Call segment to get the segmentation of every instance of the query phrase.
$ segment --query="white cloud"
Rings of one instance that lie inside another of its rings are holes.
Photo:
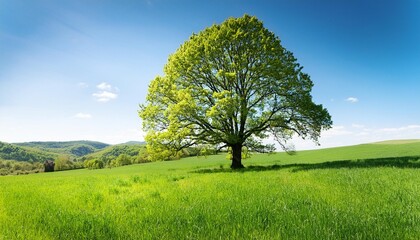
[[[118,97],[118,93],[117,95],[118,88],[115,88],[111,86],[111,85],[105,82],[102,82],[96,86],[98,90],[97,92],[92,94],[93,97],[95,97],[96,101],[104,103],[117,98]]]
[[[74,115],[75,118],[84,119],[91,119],[92,117],[92,115],[91,114],[83,113],[76,113],[78,114]]]
[[[108,90],[108,91],[112,90],[112,86],[109,84],[105,82],[103,82],[98,85],[97,86],[98,89],[103,90]]]
[[[115,93],[114,93],[106,91],[102,91],[98,92],[91,95],[94,96],[98,102],[107,102],[111,100],[115,99],[119,96]]]
[[[332,126],[332,128],[322,133],[322,137],[331,137],[347,135],[353,134],[354,133],[348,130],[343,126]]]
[[[365,128],[365,126],[360,124],[352,124],[353,129],[354,128],[356,128],[360,129]]]
[[[393,133],[399,133],[409,131],[420,130],[420,125],[409,125],[407,126],[398,127],[390,128],[383,128],[378,130],[378,132]]]
[[[351,103],[355,103],[359,101],[359,99],[355,97],[348,97],[346,100],[346,101]]]

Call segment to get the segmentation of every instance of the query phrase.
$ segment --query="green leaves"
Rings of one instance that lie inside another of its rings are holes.
[[[333,121],[325,108],[312,102],[310,92],[313,85],[308,74],[302,72],[302,68],[291,53],[281,46],[279,38],[263,26],[262,22],[255,17],[245,15],[240,18],[230,18],[221,24],[212,26],[197,34],[193,34],[169,59],[164,69],[164,76],[158,76],[150,83],[146,103],[140,107],[139,115],[143,120],[143,127],[148,133],[147,140],[149,153],[158,152],[159,157],[167,159],[175,156],[176,152],[186,147],[204,144],[233,146],[238,144],[243,147],[250,138],[261,139],[270,134],[278,139],[281,146],[295,134],[317,141],[322,130],[330,127]],[[251,150],[272,149],[271,145],[264,148],[261,144],[252,144]]]

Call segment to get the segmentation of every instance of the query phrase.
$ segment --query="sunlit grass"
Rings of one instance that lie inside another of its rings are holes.
[[[256,154],[243,162],[248,168],[242,171],[230,171],[229,162],[222,155],[153,163],[98,170],[80,170],[19,176],[0,177],[0,239],[203,239],[418,239],[420,234],[420,177],[417,157],[401,158],[397,157],[420,155],[420,147],[393,144],[394,149],[384,144],[382,150],[372,145],[362,145],[350,148],[302,152],[295,156],[288,156],[283,154],[267,155]]]

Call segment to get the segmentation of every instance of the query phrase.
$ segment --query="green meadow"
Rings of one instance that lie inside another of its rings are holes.
[[[146,163],[109,169],[90,170],[84,169],[59,172],[0,177],[0,239],[420,239],[420,140],[406,141],[395,141],[310,151],[302,151],[292,156],[281,153],[271,155],[255,154],[249,159],[244,160],[245,169],[237,171],[229,170],[230,162],[222,155],[187,158],[175,161]]]

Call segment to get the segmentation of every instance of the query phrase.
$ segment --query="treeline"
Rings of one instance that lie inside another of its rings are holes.
[[[63,154],[69,154],[74,156],[79,157],[92,153],[110,146],[110,145],[104,143],[91,141],[70,141],[66,142],[36,142],[16,143],[15,145],[26,147],[36,148],[45,151]]]
[[[111,146],[97,142],[81,141],[75,141],[71,142],[33,142],[17,144],[11,144],[0,142],[0,159],[2,163],[0,166],[0,175],[19,174],[24,174],[44,171],[44,167],[43,163],[48,160],[54,162],[54,170],[57,171],[85,168],[102,168],[106,166],[114,167],[136,163],[147,162],[147,157],[145,157],[145,149],[144,145],[131,143]]]
[[[24,174],[44,172],[44,162],[17,161],[13,160],[8,160],[0,159],[0,176],[9,175],[20,175]],[[75,161],[69,156],[58,156],[54,161],[55,165],[54,166],[54,170],[57,171],[69,170],[76,169],[80,169],[84,167],[83,163]]]
[[[36,173],[45,171],[43,163],[48,160],[55,162],[54,170],[59,171],[86,168],[91,169],[110,168],[139,163],[146,163],[151,161],[146,149],[146,145],[135,143],[115,145],[111,146],[97,142],[81,141],[75,141],[71,142],[34,142],[18,144],[10,144],[0,142],[0,175],[19,174]],[[169,159],[161,159],[164,160],[174,160],[185,157],[203,155],[203,149],[190,147],[183,150]],[[216,153],[216,150],[206,149],[205,155],[211,155]]]
[[[77,159],[77,161],[83,162],[85,167],[90,169],[94,169],[108,167],[115,167],[132,164],[149,162],[147,156],[146,149],[144,145],[116,145],[95,153],[87,155]]]
[[[78,161],[84,162],[84,167],[90,169],[98,169],[107,167],[109,168],[133,164],[140,163],[146,163],[151,161],[147,152],[145,145],[117,145],[110,148],[108,148],[102,151],[79,158]],[[186,157],[204,155],[212,155],[217,154],[217,150],[206,148],[204,152],[202,148],[197,148],[191,147],[184,149],[174,156],[169,159],[161,159],[164,160],[175,160]]]
[[[16,143],[15,145],[31,147],[49,149],[62,149],[71,148],[78,145],[86,145],[91,147],[95,149],[102,149],[110,145],[101,142],[89,141],[71,141],[61,142],[47,141],[45,142],[34,142]]]
[[[75,169],[79,169],[83,168],[83,162],[76,161],[76,160],[69,156],[60,156],[55,160],[54,164],[55,162],[54,170],[56,171],[71,170]]]
[[[11,160],[0,160],[0,176],[9,175],[13,174],[16,175],[34,173],[44,172],[44,166],[42,163],[38,162],[30,163],[32,162],[23,162]]]
[[[47,160],[54,160],[56,157],[56,155],[51,153],[47,153],[31,149],[23,148],[22,147],[11,144],[0,142],[0,159],[9,160],[21,161],[32,162],[43,162]]]

